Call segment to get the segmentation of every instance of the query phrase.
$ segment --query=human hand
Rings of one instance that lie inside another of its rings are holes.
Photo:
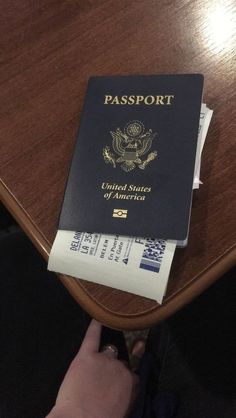
[[[60,387],[55,406],[46,418],[122,418],[126,417],[135,398],[137,393],[138,383],[138,377],[127,368],[121,361],[117,360],[115,353],[111,350],[107,349],[101,352],[99,351],[102,325],[95,320],[92,320],[89,326],[80,349],[78,353],[72,362]]]

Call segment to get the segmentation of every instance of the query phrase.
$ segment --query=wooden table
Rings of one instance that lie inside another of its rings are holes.
[[[236,136],[235,91],[235,17],[236,5],[234,0],[223,2],[207,0],[201,1],[114,0],[80,1],[73,0],[61,1],[45,0],[34,2],[30,0],[6,0],[2,3],[0,20],[1,64],[0,71],[1,93],[0,140],[1,196],[4,204],[14,216],[46,260],[56,232],[57,222],[81,113],[88,78],[92,75],[182,73],[199,72],[205,75],[204,101],[215,110],[203,154],[201,178],[204,184],[199,191],[194,192],[193,206],[188,248],[177,250],[170,276],[167,294],[162,307],[150,300],[88,282],[67,277],[59,277],[73,296],[89,313],[112,327],[127,329],[144,328],[164,319],[195,297],[235,264],[236,250],[235,140]]]

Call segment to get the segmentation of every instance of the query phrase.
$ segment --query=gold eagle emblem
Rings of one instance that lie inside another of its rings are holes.
[[[145,132],[145,128],[142,122],[136,120],[126,123],[123,131],[119,128],[114,131],[110,131],[112,138],[112,147],[114,152],[113,153],[108,145],[103,150],[104,163],[111,164],[115,169],[119,163],[121,168],[127,173],[137,167],[144,170],[149,163],[157,157],[157,150],[150,152],[144,160],[140,160],[142,156],[146,155],[151,148],[153,139],[156,137],[157,133],[153,133],[151,129],[150,129]]]

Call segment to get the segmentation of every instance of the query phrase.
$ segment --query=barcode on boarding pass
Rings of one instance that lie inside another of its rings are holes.
[[[140,264],[140,268],[152,271],[158,273],[160,269],[162,261],[166,246],[166,242],[165,240],[151,239],[146,239],[145,247],[143,253],[142,258]]]

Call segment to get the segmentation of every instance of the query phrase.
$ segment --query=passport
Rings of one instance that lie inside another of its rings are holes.
[[[199,73],[178,75],[114,76],[90,77],[77,139],[66,188],[59,221],[59,229],[77,231],[140,237],[150,237],[174,240],[185,240],[187,236],[191,206],[194,170],[203,85],[203,76]]]

